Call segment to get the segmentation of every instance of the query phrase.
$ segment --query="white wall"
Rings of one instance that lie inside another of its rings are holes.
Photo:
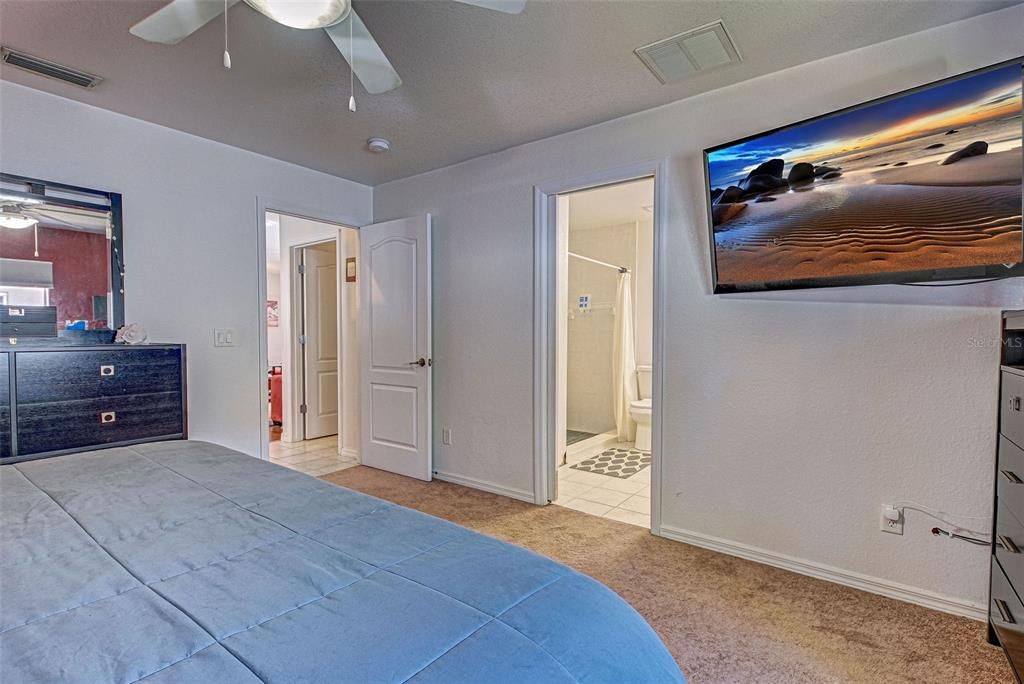
[[[266,260],[267,278],[266,284],[268,301],[278,301],[279,308],[281,300],[280,275],[280,256],[278,251],[280,243],[280,217],[275,214],[268,214],[266,224],[266,236],[267,256]],[[276,327],[267,326],[267,366],[283,366],[282,348],[284,335],[279,323]]]
[[[267,326],[268,343],[267,360],[267,366],[281,366],[283,362],[282,346],[283,342],[283,332],[280,323],[276,326]],[[267,270],[267,300],[272,301],[278,301],[278,311],[280,312],[281,293],[280,288],[280,270]]]
[[[636,321],[635,334],[636,360],[638,365],[651,365],[653,350],[653,289],[654,281],[653,264],[653,220],[648,219],[637,222],[637,242],[636,269],[633,276],[635,288],[634,312]]]
[[[949,511],[979,516],[991,514],[997,371],[997,346],[975,344],[997,336],[1000,307],[1021,307],[1024,291],[1021,282],[954,288],[880,287],[750,296],[711,296],[701,154],[703,148],[1020,55],[1024,50],[1024,5],[794,68],[642,113],[374,188],[374,213],[377,221],[431,211],[434,219],[435,436],[443,425],[454,430],[453,446],[434,445],[438,470],[532,495],[533,325],[533,187],[667,156],[667,224],[664,231],[665,311],[663,530],[711,544],[714,538],[876,579],[891,590],[898,584],[952,598],[952,610],[986,602],[988,552],[984,548],[935,540],[928,532],[932,523],[911,513],[904,537],[878,532],[879,504],[908,498]]]
[[[127,320],[144,324],[153,340],[188,343],[190,437],[212,440],[254,455],[258,453],[262,431],[260,412],[266,396],[265,369],[258,342],[266,307],[259,293],[262,231],[257,213],[257,196],[269,204],[304,208],[304,214],[355,225],[367,224],[371,216],[371,188],[362,185],[13,84],[0,81],[0,165],[7,172],[123,193]],[[213,348],[215,327],[235,328],[237,345],[231,348]]]

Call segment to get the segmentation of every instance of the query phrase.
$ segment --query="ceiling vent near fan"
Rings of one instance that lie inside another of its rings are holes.
[[[5,64],[15,67],[46,77],[58,80],[88,89],[93,88],[102,81],[102,77],[75,69],[22,52],[5,47],[0,47],[0,57]]]
[[[635,53],[659,80],[663,84],[678,81],[695,73],[739,62],[741,58],[736,47],[721,20],[685,32],[677,34],[636,49]]]

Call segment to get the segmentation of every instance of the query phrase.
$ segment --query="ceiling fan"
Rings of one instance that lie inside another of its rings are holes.
[[[297,29],[324,29],[366,90],[372,94],[384,93],[401,85],[401,79],[358,15],[352,9],[350,0],[174,0],[130,28],[130,33],[149,42],[176,44],[241,1],[253,9],[276,22]],[[454,0],[461,3],[517,15],[523,11],[527,0]],[[229,57],[225,50],[225,66],[230,67]]]

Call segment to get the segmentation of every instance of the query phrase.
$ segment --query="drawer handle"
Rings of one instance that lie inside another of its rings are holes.
[[[1017,624],[1010,611],[1007,602],[1001,599],[994,599],[998,611],[1003,622],[1010,624]]]
[[[8,309],[8,316],[16,316],[21,317],[25,316],[25,309],[21,308],[16,308],[12,307]]]
[[[1021,396],[1010,397],[1009,404],[1009,408],[1014,411],[1021,411]]]
[[[100,415],[100,420],[101,424],[108,424],[116,422],[116,412],[112,411],[102,412]]]
[[[1004,477],[1010,482],[1014,484],[1020,484],[1024,483],[1019,476],[1017,476],[1013,471],[1005,470],[1000,471]]]
[[[1004,535],[998,535],[997,539],[1002,547],[1008,552],[1012,554],[1019,554],[1020,550],[1014,542],[1008,537]]]
[[[104,377],[115,376],[115,365],[100,365],[100,376]]]

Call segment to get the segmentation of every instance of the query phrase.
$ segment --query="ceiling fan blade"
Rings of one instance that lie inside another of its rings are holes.
[[[354,11],[350,11],[348,16],[344,21],[324,29],[344,58],[349,61],[355,75],[370,94],[380,94],[394,89],[401,85],[401,79],[363,22]],[[350,42],[350,29],[353,34]]]
[[[224,12],[225,0],[174,0],[130,28],[130,34],[147,41],[172,45],[178,43]],[[228,8],[236,4],[241,0],[227,0]]]
[[[522,13],[526,4],[526,0],[454,0],[466,4],[514,15]]]

